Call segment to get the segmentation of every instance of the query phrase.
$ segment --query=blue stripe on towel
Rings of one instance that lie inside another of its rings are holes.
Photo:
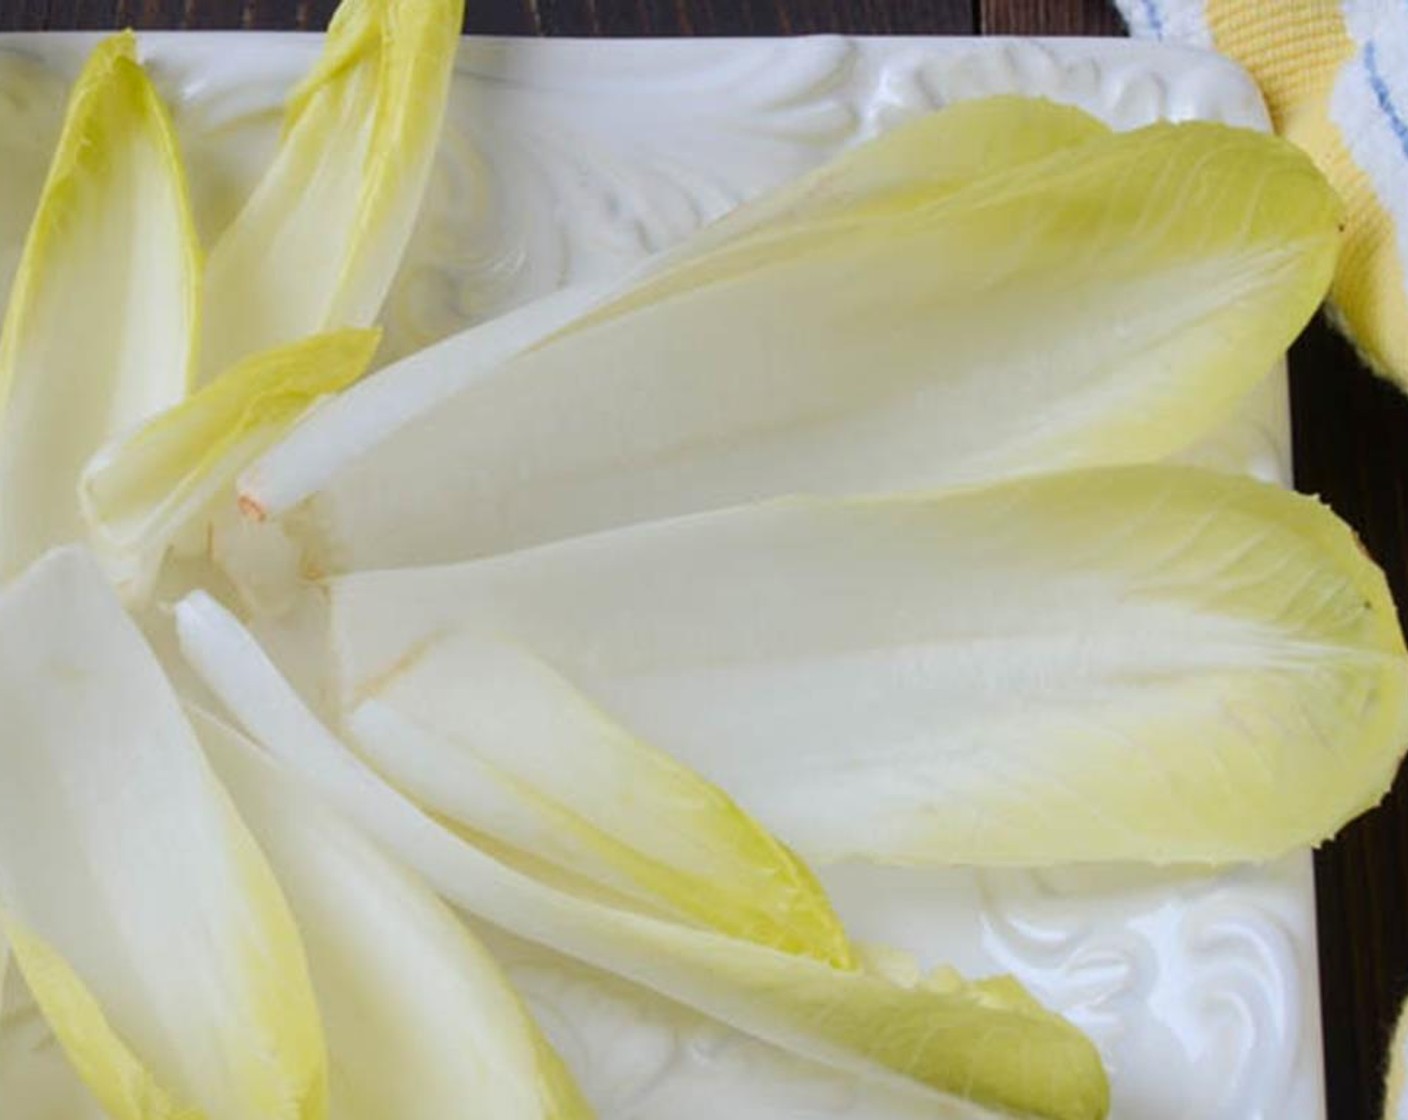
[[[1164,38],[1164,32],[1162,16],[1158,6],[1158,0],[1141,0],[1141,5],[1151,29],[1156,37],[1160,39]]]
[[[1382,73],[1379,69],[1375,42],[1371,40],[1365,47],[1363,55],[1364,65],[1370,85],[1379,107],[1396,135],[1404,156],[1408,158],[1408,126],[1394,102],[1392,94]]]

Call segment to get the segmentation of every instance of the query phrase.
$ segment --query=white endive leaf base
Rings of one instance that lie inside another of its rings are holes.
[[[302,933],[329,1045],[332,1120],[446,1120],[470,1106],[482,1120],[589,1120],[590,1113],[492,958],[429,890],[324,805],[304,781],[272,761],[236,731],[201,711],[190,711],[192,721],[213,764],[270,861]]]
[[[316,1120],[326,1101],[324,1049],[299,937],[269,869],[201,755],[200,748],[158,664],[88,554],[71,548],[47,555],[0,597],[0,849],[0,914],[18,966],[56,1037],[113,1120],[141,1120],[199,1112],[208,1120]]]

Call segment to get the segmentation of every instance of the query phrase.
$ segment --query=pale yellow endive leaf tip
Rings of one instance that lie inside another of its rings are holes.
[[[180,1105],[112,1026],[96,998],[56,948],[0,910],[0,933],[8,940],[17,970],[24,978],[44,1019],[77,1075],[113,1120],[206,1120],[206,1114],[197,1108]],[[264,1061],[241,1071],[250,1086],[263,1084],[270,1089],[259,1116],[289,1120],[322,1120],[327,1114],[326,1071],[318,1065],[305,1085],[272,1087]],[[304,1054],[321,1052],[323,1042],[318,1029],[305,1032],[296,1051]],[[286,998],[286,991],[266,993],[272,998]],[[303,968],[300,952],[291,963]],[[316,1026],[316,1017],[307,1022]]]
[[[387,88],[375,105],[365,182],[357,211],[354,238],[342,270],[327,326],[366,324],[376,317],[410,232],[443,123],[444,106],[463,19],[464,0],[353,0],[341,4],[328,30],[331,38],[356,35],[358,54],[372,46],[367,40],[375,35],[382,81]],[[325,61],[294,93],[289,108],[290,123],[299,118],[332,71],[346,64],[334,48]],[[387,260],[380,268],[367,259],[381,255]],[[406,216],[398,222],[393,219],[397,210]]]
[[[38,298],[43,269],[72,205],[73,184],[88,172],[92,164],[105,158],[112,136],[121,134],[127,125],[113,123],[124,118],[143,129],[159,151],[178,196],[183,236],[184,269],[188,279],[181,319],[191,324],[187,378],[193,378],[198,347],[203,256],[198,238],[184,164],[168,108],[138,60],[136,33],[128,29],[104,39],[92,52],[71,93],[65,122],[12,288],[0,341],[0,408],[7,400],[14,371],[16,346],[26,318]]]
[[[212,249],[203,369],[210,375],[246,354],[329,328],[370,325],[377,317],[415,223],[438,143],[463,14],[463,0],[350,0],[336,10],[321,58],[288,100],[281,141],[272,163],[244,207]]]
[[[717,932],[825,962],[839,969],[854,969],[856,960],[845,930],[812,871],[719,787],[633,733],[534,651],[523,645],[457,631],[429,644],[386,676],[362,700],[343,713],[343,725],[368,760],[390,781],[443,819],[463,824],[481,844],[486,837],[602,887]]]
[[[17,921],[0,913],[0,930],[9,941],[18,969],[26,977],[42,1014],[79,1077],[113,1120],[202,1120],[198,1111],[180,1108],[114,1030],[96,1000],[60,954]]]
[[[61,135],[24,248],[0,335],[0,578],[16,575],[47,549],[81,539],[84,526],[74,488],[88,456],[107,440],[181,400],[190,384],[199,332],[201,261],[186,178],[172,124],[163,102],[136,57],[136,38],[129,32],[102,41],[90,56],[70,96]],[[74,307],[83,308],[83,326],[73,323]]]

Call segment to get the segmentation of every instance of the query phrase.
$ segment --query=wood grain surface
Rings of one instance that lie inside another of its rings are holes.
[[[763,35],[826,32],[886,34],[1121,34],[1123,25],[1105,0],[746,0],[478,0],[469,4],[465,31],[480,34],[592,36],[699,35]],[[336,5],[334,0],[0,0],[0,30],[101,29],[127,25],[143,28],[238,29],[322,29]]]
[[[1396,1008],[1408,985],[1408,783],[1402,782],[1392,797],[1317,854],[1320,954],[1330,1120],[1369,1120],[1379,1112],[1385,1043]],[[482,34],[597,36],[682,35],[761,35],[809,33],[1121,35],[1123,25],[1104,0],[472,0],[465,30]],[[1316,322],[1294,348],[1291,363],[1297,481],[1300,489],[1319,494],[1356,527],[1369,551],[1386,568],[1401,609],[1408,601],[1408,400],[1361,368],[1350,348],[1323,323]],[[319,29],[326,24],[336,0],[0,0],[0,30],[140,28],[258,29]]]

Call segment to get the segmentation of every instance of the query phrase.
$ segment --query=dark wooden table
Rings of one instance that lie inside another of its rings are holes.
[[[1320,954],[1330,1120],[1367,1120],[1378,1115],[1385,1045],[1395,1011],[1408,983],[1408,784],[1404,780],[1383,806],[1351,826],[1317,855]],[[946,34],[1121,35],[1123,27],[1106,0],[470,0],[466,31],[480,34],[610,36],[667,35],[764,35],[824,32]],[[1351,349],[1320,322],[1297,343],[1291,360],[1297,483],[1302,490],[1320,494],[1357,528],[1369,550],[1386,569],[1401,609],[1408,604],[1408,400],[1361,369]],[[82,28],[321,29],[336,6],[335,0],[0,0],[0,30]]]

